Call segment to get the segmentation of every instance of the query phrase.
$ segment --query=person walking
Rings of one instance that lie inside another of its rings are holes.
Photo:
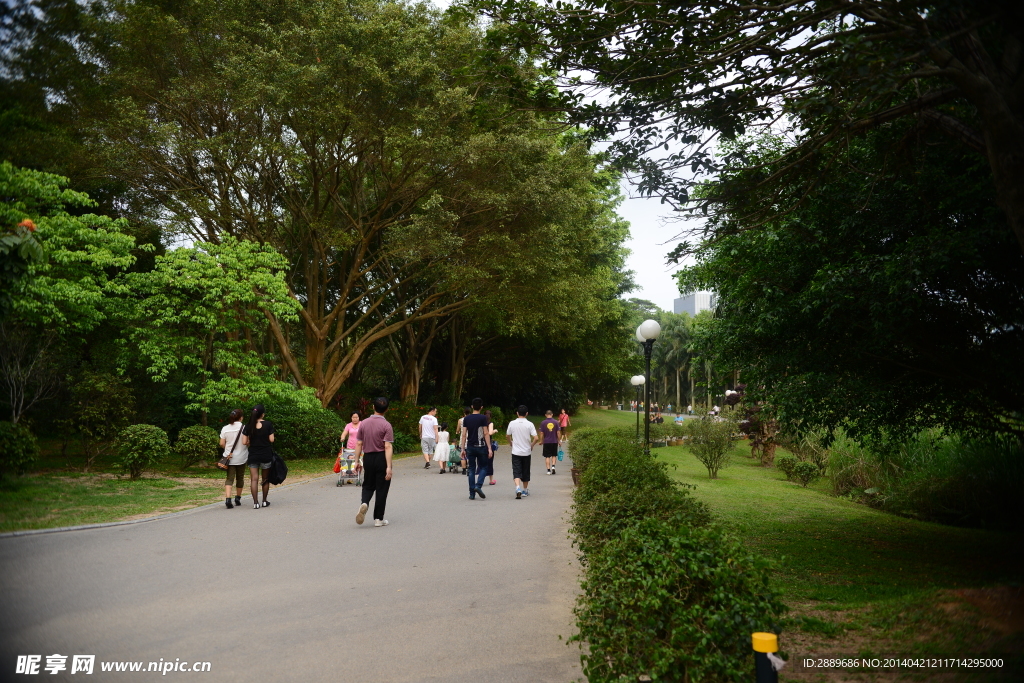
[[[242,441],[242,433],[244,426],[242,422],[243,410],[234,408],[229,415],[228,424],[221,428],[219,445],[224,449],[223,456],[230,458],[227,468],[225,487],[225,505],[228,510],[241,505],[241,498],[244,486],[244,474],[248,457],[248,448]],[[232,483],[235,484],[236,492],[233,505],[231,498]]]
[[[273,456],[272,445],[275,439],[275,428],[272,422],[265,419],[265,410],[263,405],[257,405],[253,409],[243,432],[243,444],[248,447],[248,457],[247,461],[250,471],[250,483],[254,509],[259,509],[261,505],[258,496],[257,480],[262,487],[263,498],[262,507],[269,507],[268,497],[270,488],[268,478]]]
[[[434,456],[438,434],[438,422],[436,417],[437,411],[437,407],[431,407],[425,415],[421,416],[418,427],[419,435],[421,442],[421,448],[425,462],[424,469],[430,469],[430,460]]]
[[[448,462],[450,445],[448,427],[447,423],[441,423],[439,427],[438,436],[433,457],[434,461],[440,463],[440,473],[442,474],[446,472],[445,466]]]
[[[491,439],[492,457],[487,460],[486,468],[486,475],[490,478],[489,485],[496,485],[496,480],[494,473],[494,468],[497,449],[497,445],[493,438],[497,431],[494,425],[491,411],[489,410],[483,412],[488,421],[488,438]]]
[[[562,408],[558,419],[560,428],[560,439],[562,443],[567,442],[568,427],[571,426],[570,419],[566,409]]]
[[[481,414],[482,405],[482,399],[474,398],[471,403],[472,413],[463,419],[463,430],[462,445],[468,464],[469,499],[474,501],[477,494],[482,499],[486,499],[482,487],[486,474],[486,462],[494,457],[491,447],[490,422],[486,415]]]
[[[528,414],[526,406],[520,405],[517,409],[517,418],[509,423],[506,433],[511,450],[512,474],[516,486],[515,495],[516,499],[520,499],[524,496],[529,496],[530,468],[532,449],[538,441],[538,433],[532,422],[526,419]]]
[[[393,473],[392,467],[394,434],[392,426],[384,416],[389,406],[387,398],[379,397],[373,401],[374,414],[361,422],[357,435],[356,458],[363,457],[363,469],[364,477],[361,492],[361,503],[355,519],[357,524],[363,524],[371,500],[376,495],[373,514],[375,527],[387,526],[389,522],[384,518],[385,508]]]
[[[341,476],[351,476],[352,468],[355,467],[357,472],[359,465],[358,460],[355,456],[356,446],[358,438],[358,430],[361,420],[360,412],[353,412],[350,417],[350,423],[346,424],[340,437],[342,445],[342,449],[339,455],[339,462],[344,461],[347,473]]]
[[[551,475],[555,474],[555,464],[557,461],[557,453],[559,441],[560,426],[558,420],[553,419],[553,412],[549,410],[545,412],[546,418],[540,424],[540,429],[542,441],[542,452],[547,470],[546,474]]]
[[[471,414],[471,408],[467,406],[464,409],[464,415],[458,421],[456,432],[457,449],[460,455],[460,464],[464,474],[468,476],[467,460],[464,448],[464,433],[463,422],[465,417]]]

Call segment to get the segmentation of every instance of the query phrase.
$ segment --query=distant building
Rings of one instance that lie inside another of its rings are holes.
[[[696,291],[688,294],[674,300],[673,311],[677,314],[685,312],[692,316],[695,316],[702,311],[712,309],[716,306],[716,293],[709,291]]]

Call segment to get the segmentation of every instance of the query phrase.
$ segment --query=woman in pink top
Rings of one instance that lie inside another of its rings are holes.
[[[342,452],[338,454],[340,461],[347,466],[347,471],[339,480],[339,484],[345,476],[351,476],[351,471],[354,463],[358,466],[354,459],[358,440],[357,435],[360,423],[360,415],[357,411],[351,414],[351,422],[345,426],[341,435],[340,439],[343,445]]]
[[[558,418],[560,429],[560,438],[563,443],[567,442],[567,429],[570,424],[570,419],[567,411],[563,408]]]

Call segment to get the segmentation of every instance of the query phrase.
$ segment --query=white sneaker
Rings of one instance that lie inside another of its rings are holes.
[[[357,524],[363,524],[365,519],[366,514],[368,509],[368,503],[362,503],[356,516],[356,520]]]
[[[389,524],[388,520],[375,520],[374,526],[377,527],[381,527],[386,526]]]
[[[546,475],[551,475],[551,470],[549,467],[546,471]]]
[[[550,474],[555,475],[556,473],[556,468],[552,466]]]

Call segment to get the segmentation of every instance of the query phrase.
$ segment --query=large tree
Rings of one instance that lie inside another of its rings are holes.
[[[0,279],[4,304],[0,312],[0,373],[13,422],[18,422],[23,413],[39,402],[55,396],[61,382],[67,348],[81,345],[83,337],[123,310],[127,289],[117,276],[135,263],[138,250],[134,239],[126,233],[126,222],[88,212],[95,204],[87,195],[67,189],[67,178],[16,167],[0,161],[0,230],[22,225],[14,251],[1,250],[5,275],[16,272],[19,276]],[[11,259],[24,251],[27,239],[32,248],[26,258]]]
[[[985,157],[996,200],[1024,252],[1024,4],[1010,0],[799,0],[782,2],[701,0],[686,3],[606,0],[542,3],[527,0],[495,0],[481,2],[492,15],[505,21],[494,30],[547,57],[568,78],[575,120],[588,124],[595,136],[613,139],[622,164],[643,171],[642,189],[682,206],[706,208],[712,198],[691,197],[692,183],[736,159],[714,152],[720,141],[745,134],[788,134],[785,153],[748,163],[753,172],[729,192],[748,201],[742,208],[759,222],[795,206],[775,197],[780,187],[798,181],[805,192],[812,191],[823,173],[838,172],[847,140],[886,122],[910,116]],[[956,110],[942,106],[951,101],[969,105]]]
[[[260,308],[282,364],[296,385],[312,387],[325,405],[351,375],[368,349],[390,338],[401,339],[409,358],[405,394],[412,395],[426,335],[491,290],[495,299],[516,297],[525,284],[549,281],[551,273],[572,285],[584,310],[609,273],[589,268],[588,250],[605,227],[603,198],[593,191],[597,162],[582,143],[559,135],[560,122],[517,109],[507,83],[492,78],[493,71],[515,74],[515,83],[541,88],[531,61],[485,49],[482,34],[465,17],[398,2],[288,0],[270,4],[249,0],[209,3],[114,2],[100,3],[95,14],[77,17],[76,45],[90,77],[69,79],[61,100],[78,104],[78,134],[86,138],[104,173],[126,189],[119,204],[139,221],[159,224],[168,238],[217,243],[228,237],[270,244],[288,259],[287,285],[300,308],[296,325]]]
[[[705,241],[696,252],[697,264],[681,271],[681,288],[712,288],[719,293],[717,316],[698,330],[699,344],[722,363],[742,368],[748,394],[768,402],[785,423],[806,427],[843,425],[857,433],[912,430],[936,425],[973,432],[1024,432],[1024,260],[996,205],[985,161],[936,132],[922,131],[906,122],[873,131],[847,145],[844,174],[825,175],[817,192],[787,214],[752,231],[742,204],[721,200],[709,226],[716,239]],[[750,157],[770,157],[780,153],[775,139],[747,147]],[[749,169],[739,169],[723,183],[742,182]],[[802,190],[795,184],[786,189],[791,197]]]

